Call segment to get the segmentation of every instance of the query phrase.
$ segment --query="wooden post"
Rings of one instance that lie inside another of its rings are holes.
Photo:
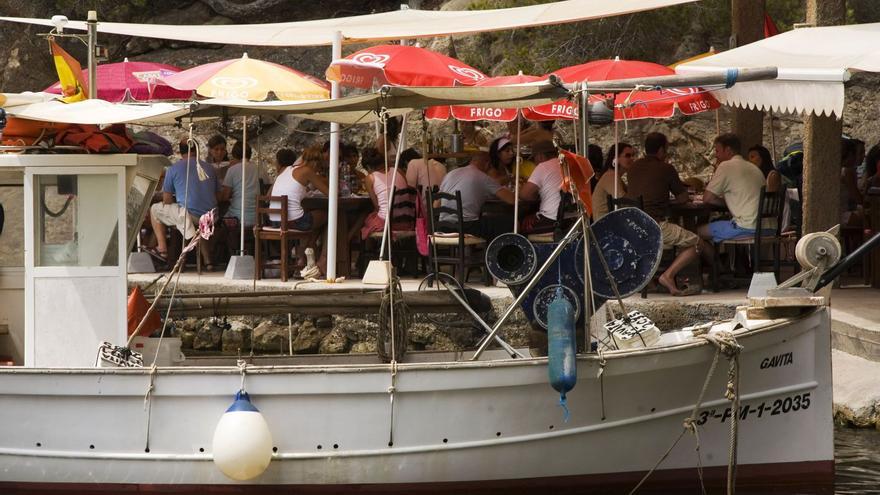
[[[730,49],[741,46],[763,39],[764,35],[763,29],[765,6],[765,0],[731,0],[731,20],[732,24]],[[733,130],[739,137],[743,146],[743,153],[753,145],[763,144],[763,125],[764,115],[763,111],[740,108],[735,108],[733,114]]]
[[[840,179],[842,119],[839,115],[829,116],[811,114],[805,118],[804,133],[803,212],[803,234],[827,230],[840,222]],[[818,26],[842,24],[845,20],[846,6],[845,0],[806,0],[806,22]]]

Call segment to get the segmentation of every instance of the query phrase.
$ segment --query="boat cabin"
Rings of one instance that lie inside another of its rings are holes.
[[[117,344],[126,340],[126,269],[127,257],[164,167],[170,162],[163,156],[124,154],[93,155],[83,154],[0,154],[0,285],[0,363],[38,367],[92,367],[102,340]],[[121,219],[126,222],[125,229],[118,228]]]

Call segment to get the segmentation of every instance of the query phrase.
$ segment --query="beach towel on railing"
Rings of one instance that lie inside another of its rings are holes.
[[[96,125],[77,125],[62,131],[56,135],[55,144],[60,145],[80,146],[92,153],[126,153],[132,146],[132,140],[125,135],[124,126],[112,126],[102,130]]]

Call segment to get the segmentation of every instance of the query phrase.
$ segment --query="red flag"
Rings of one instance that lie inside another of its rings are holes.
[[[779,30],[770,15],[765,12],[764,17],[764,24],[763,26],[765,39],[766,38],[779,34]]]
[[[578,197],[583,204],[588,214],[592,216],[592,200],[590,184],[590,180],[594,175],[594,170],[587,158],[564,150],[560,150],[560,157],[568,166],[570,175],[578,194]],[[567,178],[563,178],[563,191],[572,192]]]

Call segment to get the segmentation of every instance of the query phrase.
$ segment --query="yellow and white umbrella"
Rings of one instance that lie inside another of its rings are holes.
[[[280,100],[292,101],[299,100],[318,100],[330,98],[329,83],[287,67],[270,62],[249,58],[246,53],[240,58],[211,63],[199,66],[162,78],[163,83],[178,90],[193,91],[204,97],[258,101],[265,101],[271,92]]]

